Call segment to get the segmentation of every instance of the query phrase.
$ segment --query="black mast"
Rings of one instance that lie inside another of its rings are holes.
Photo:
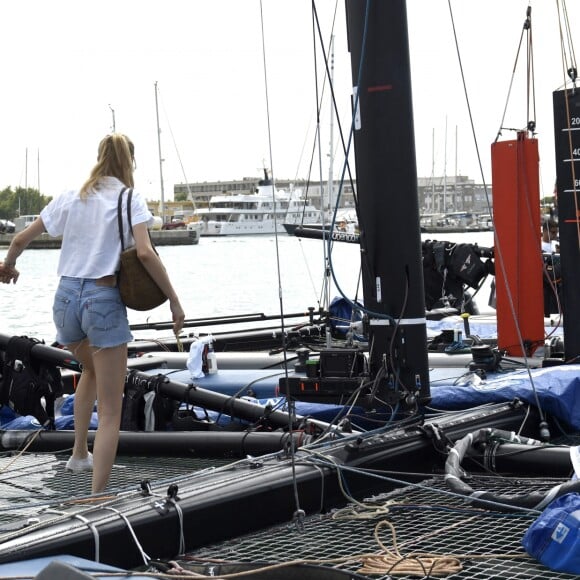
[[[364,301],[370,321],[369,341],[371,376],[381,378],[382,386],[393,391],[392,401],[413,402],[415,392],[423,403],[430,399],[420,227],[417,190],[417,181],[406,5],[405,0],[346,0],[346,12],[354,91],[353,106],[358,106],[354,124],[355,153]]]
[[[578,129],[580,117],[580,92],[576,89],[565,89],[553,93],[557,187],[558,216],[562,281],[562,299],[564,338],[564,352],[565,362],[580,363],[580,302],[578,298],[580,283],[580,136]]]

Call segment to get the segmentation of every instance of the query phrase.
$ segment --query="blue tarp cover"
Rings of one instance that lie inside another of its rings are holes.
[[[471,372],[452,381],[431,382],[432,407],[445,410],[459,410],[489,403],[508,402],[517,398],[537,406],[536,395],[545,413],[550,414],[563,421],[576,430],[580,429],[580,365],[562,365],[537,369],[512,371],[507,373],[491,375],[484,381],[478,381]]]

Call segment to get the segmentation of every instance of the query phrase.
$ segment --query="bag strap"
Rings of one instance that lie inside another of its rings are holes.
[[[118,198],[118,205],[117,212],[119,233],[121,242],[121,251],[123,252],[125,249],[123,230],[122,207],[122,199],[123,193],[129,189],[129,192],[127,198],[127,209],[128,223],[131,232],[132,230],[131,211],[131,207],[132,189],[125,187],[120,192]]]
[[[129,229],[132,234],[132,229],[131,206],[133,190],[131,187],[128,191],[127,200],[127,213],[129,228]]]
[[[132,200],[133,189],[125,187],[120,191],[118,198],[118,207],[117,212],[119,232],[120,237],[121,241],[121,253],[125,250],[124,238],[123,233],[122,210],[122,197],[124,192],[128,190],[127,201],[127,215],[129,228],[132,234],[131,202]],[[151,244],[151,245],[156,254],[158,254],[149,231],[148,229],[147,231]]]

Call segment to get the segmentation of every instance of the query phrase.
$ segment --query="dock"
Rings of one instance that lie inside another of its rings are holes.
[[[150,230],[151,238],[155,246],[194,245],[199,244],[200,235],[197,229],[177,229],[173,230]],[[43,233],[28,246],[29,249],[60,249],[62,240],[62,237],[50,237],[47,233]],[[15,234],[0,234],[0,248],[7,248]]]

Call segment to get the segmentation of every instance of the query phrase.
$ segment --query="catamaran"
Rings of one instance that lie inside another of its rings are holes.
[[[361,316],[349,326],[350,339],[302,355],[293,371],[271,372],[289,407],[278,407],[278,400],[260,406],[235,396],[221,396],[194,383],[179,383],[172,371],[130,369],[127,379],[128,394],[141,390],[245,420],[250,425],[241,442],[278,432],[285,442],[277,452],[248,456],[234,464],[135,485],[97,499],[98,504],[58,499],[57,507],[19,506],[0,534],[0,563],[63,553],[130,568],[194,550],[216,566],[211,544],[232,538],[240,546],[248,546],[242,535],[265,530],[260,547],[272,546],[272,525],[293,522],[297,529],[316,525],[308,516],[335,510],[336,518],[315,516],[333,524],[337,539],[345,528],[351,537],[355,520],[375,519],[365,537],[378,537],[382,520],[421,520],[422,530],[403,541],[432,548],[421,554],[399,552],[392,522],[394,550],[388,550],[383,543],[371,554],[340,553],[341,547],[332,545],[333,564],[348,567],[355,559],[357,572],[388,577],[393,570],[415,558],[420,568],[405,568],[407,577],[428,576],[441,567],[447,574],[464,572],[472,577],[497,577],[496,566],[504,571],[515,547],[495,546],[491,557],[471,536],[489,519],[492,531],[503,523],[512,537],[516,528],[529,524],[551,500],[579,491],[580,483],[568,477],[573,469],[573,444],[554,445],[553,433],[576,431],[575,397],[569,398],[569,425],[557,418],[562,396],[553,397],[554,383],[577,388],[580,356],[576,268],[580,262],[577,219],[578,195],[569,149],[577,138],[569,112],[580,106],[580,97],[574,88],[554,92],[557,144],[563,278],[564,344],[534,370],[529,362],[546,339],[541,299],[542,261],[538,247],[539,215],[513,229],[513,215],[525,219],[529,189],[537,180],[537,143],[530,129],[494,148],[494,185],[516,209],[507,225],[494,213],[496,246],[494,254],[498,311],[496,344],[485,342],[469,331],[466,342],[452,332],[441,356],[454,363],[436,373],[430,368],[418,204],[410,72],[405,2],[346,2],[354,90],[353,125],[357,170],[358,206],[364,303],[351,305]],[[305,399],[317,402],[339,399],[335,421],[314,420],[296,412],[295,403]],[[37,343],[30,348],[32,358],[79,371],[69,353]],[[450,400],[471,389],[481,397],[460,410],[440,412],[440,385]],[[448,558],[449,541],[459,536],[471,542],[457,558]],[[492,394],[522,386],[528,395],[498,402]],[[425,531],[427,523],[437,511],[446,512],[443,530]],[[273,379],[260,372],[250,377],[238,370],[238,380],[247,384]],[[142,443],[142,453],[150,453],[159,436]],[[359,329],[366,338],[366,351],[352,337]],[[520,254],[528,248],[534,231],[534,250],[525,261]],[[240,557],[234,548],[221,551],[221,558]],[[358,421],[361,406],[373,428]],[[505,489],[522,483],[523,473],[527,477],[515,495]],[[191,437],[189,450],[194,450],[202,437]],[[466,346],[470,363],[456,355]],[[375,184],[392,184],[378,196]],[[417,493],[428,488],[428,499],[416,500]],[[520,572],[524,553],[517,539]],[[208,439],[215,424],[206,420]],[[327,244],[334,243],[334,233],[326,235]],[[303,554],[311,548],[300,541]],[[459,265],[469,270],[471,259]],[[388,216],[397,216],[386,228]],[[291,551],[286,545],[283,562]],[[509,521],[501,515],[511,510]]]

